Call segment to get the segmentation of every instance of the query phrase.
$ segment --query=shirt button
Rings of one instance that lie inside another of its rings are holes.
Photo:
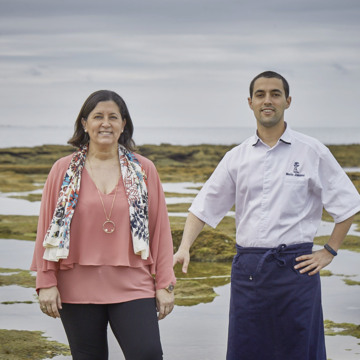
[[[253,278],[252,275],[251,277],[250,275],[249,280],[251,280],[252,282]]]

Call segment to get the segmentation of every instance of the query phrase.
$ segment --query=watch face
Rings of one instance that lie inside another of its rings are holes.
[[[167,289],[168,291],[172,292],[174,289],[174,285],[172,284],[170,284]]]

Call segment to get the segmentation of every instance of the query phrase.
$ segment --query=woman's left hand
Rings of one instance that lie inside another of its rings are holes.
[[[169,314],[170,314],[173,309],[174,305],[174,292],[170,293],[165,289],[158,289],[160,290],[156,290],[156,304],[158,313],[158,318],[159,320],[163,319]]]

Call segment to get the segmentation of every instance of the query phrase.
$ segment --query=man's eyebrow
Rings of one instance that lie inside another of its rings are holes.
[[[274,89],[270,90],[270,92],[283,93],[283,91],[279,89]],[[262,89],[259,89],[255,91],[254,94],[260,93],[264,93],[266,91]]]

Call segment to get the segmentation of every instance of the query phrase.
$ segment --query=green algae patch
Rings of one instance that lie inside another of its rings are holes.
[[[349,279],[343,279],[343,281],[344,281],[346,285],[352,286],[356,285],[360,285],[360,282],[358,281],[353,280]]]
[[[40,171],[33,171],[32,168],[36,165],[36,170],[41,169],[47,174],[54,162],[60,158],[71,154],[74,150],[74,148],[70,146],[56,145],[41,145],[43,146],[27,147],[18,147],[4,148],[0,149],[0,169],[12,170],[18,173],[34,173]]]
[[[35,277],[31,274],[31,272],[27,270],[15,269],[0,268],[0,286],[18,285],[24,287],[31,288],[35,288],[36,286],[36,281]],[[5,273],[8,275],[3,275]]]
[[[168,192],[164,192],[166,198],[173,197],[189,197],[193,198],[197,195],[196,194],[192,193],[184,193]]]
[[[174,212],[187,213],[189,208],[191,204],[189,203],[179,203],[175,204],[169,204],[167,205],[167,209],[169,213]]]
[[[175,267],[175,273],[177,280],[175,288],[175,304],[181,306],[192,306],[201,303],[207,303],[212,302],[217,295],[213,288],[215,287],[224,286],[230,282],[231,270],[231,263],[222,262],[199,262],[191,261],[188,268],[188,271],[185,275],[182,271],[182,265],[178,263]]]
[[[166,144],[159,145],[144,145],[138,146],[137,152],[153,161],[163,182],[182,182],[186,181],[203,182],[207,180],[227,151],[231,150],[235,145],[214,145],[206,144],[185,146]],[[45,179],[53,163],[61,157],[71,154],[75,150],[71,146],[63,145],[44,145],[33,147],[18,147],[0,149],[0,191],[4,192],[17,191],[27,191],[36,188],[35,182],[43,182]],[[342,167],[358,167],[360,162],[360,144],[353,145],[333,145],[329,146],[330,150]],[[359,191],[360,186],[360,174],[349,174]]]
[[[225,234],[230,237],[234,239],[234,245],[235,247],[236,230],[236,226],[234,217],[229,216],[225,216],[221,221],[216,228],[216,231],[218,231]],[[207,225],[206,224],[205,229],[209,229],[213,230],[214,229]]]
[[[350,172],[352,173],[347,173],[347,174],[359,192],[360,192],[360,172]]]
[[[222,232],[216,230],[210,229],[204,229],[199,235],[197,239],[191,248],[190,252],[190,256],[192,261],[206,262],[212,262],[217,261],[221,262],[232,261],[233,258],[236,252],[235,247],[235,239],[229,236]],[[182,236],[183,230],[174,229],[172,231],[174,247],[174,251],[176,252],[180,244]]]
[[[351,144],[347,145],[328,145],[328,147],[334,156],[342,167],[358,167],[360,163],[360,144]]]
[[[52,358],[59,355],[70,356],[71,354],[68,346],[57,342],[48,340],[47,338],[43,336],[43,332],[39,331],[9,330],[0,329],[0,360],[39,360],[41,359]]]
[[[231,270],[232,262],[201,262],[191,261],[187,273],[182,273],[182,264],[178,264],[174,267],[176,278],[181,281],[185,281],[190,280],[200,281],[212,287],[216,287],[225,285],[230,282]]]
[[[190,250],[191,261],[198,262],[231,262],[236,253],[235,242],[235,235],[236,231],[234,218],[226,216],[219,224],[215,230],[206,224],[204,228],[200,233]],[[186,218],[184,217],[173,217],[169,212],[174,248],[174,252],[178,251],[181,241]]]
[[[46,174],[39,174],[35,172],[39,169],[34,168],[34,173],[26,174],[8,170],[9,171],[4,171],[0,165],[0,191],[5,193],[8,192],[18,192],[31,191],[42,188],[44,183],[46,179]]]
[[[197,281],[192,280],[186,281],[178,280],[176,285],[175,292],[175,304],[179,306],[192,306],[196,305],[200,303],[208,303],[212,302],[217,295],[212,287],[204,283]]]
[[[160,177],[163,182],[182,182],[187,181],[202,182],[206,181],[226,152],[236,145],[225,146],[227,145],[208,145],[208,144],[184,146],[165,144],[158,145],[143,145],[138,147],[138,152],[153,161],[156,166],[159,173]]]
[[[332,336],[339,335],[348,336],[352,336],[357,338],[360,339],[360,325],[353,324],[349,323],[336,323],[332,321],[328,320],[325,320],[324,323],[325,331],[325,335]]]
[[[43,146],[29,147],[17,147],[0,149],[0,192],[12,192],[31,191],[37,189],[42,188],[48,174],[54,162],[60,158],[69,154],[74,150],[71,146],[48,145]]]
[[[234,146],[212,145],[177,146],[178,145],[162,144],[160,145],[144,145],[138,146],[137,152],[153,161],[163,182],[182,182],[186,181],[203,182],[209,177],[226,152]],[[64,156],[71,154],[74,150],[71,146],[51,145],[45,145],[43,146],[0,149],[0,175],[6,172],[6,176],[0,176],[0,191],[4,192],[23,191],[33,190],[35,188],[32,182],[30,176],[36,174],[44,181],[54,162]],[[15,177],[19,177],[19,181],[14,181]],[[26,187],[25,183],[31,184]],[[23,187],[21,182],[24,182]]]
[[[0,238],[5,239],[31,240],[35,240],[36,238],[38,216],[33,216],[11,215],[0,215]]]
[[[191,262],[187,273],[183,273],[180,264],[176,265],[174,269],[175,269],[175,274],[177,278],[182,280],[189,279],[204,279],[209,278],[213,276],[222,277],[230,277],[231,273],[231,268],[232,264],[228,262],[216,262],[218,263],[210,262]],[[218,285],[221,286],[222,284]]]
[[[334,274],[329,270],[320,270],[320,276],[327,277],[331,276]]]
[[[3,301],[5,302],[1,302],[1,304],[6,305],[22,304],[32,304],[37,302],[34,301]]]
[[[344,249],[356,252],[360,252],[360,238],[359,236],[347,235],[344,240],[342,244],[340,249],[344,250]],[[319,236],[321,237],[316,237],[314,240],[314,244],[323,246],[328,241],[329,237],[330,236]]]
[[[42,195],[43,194],[28,194],[26,195],[15,195],[9,196],[9,198],[13,198],[26,200],[32,202],[37,202],[41,201]]]
[[[172,216],[170,212],[169,217],[171,228],[173,230],[183,230],[185,224],[186,218],[187,217],[179,216]]]

